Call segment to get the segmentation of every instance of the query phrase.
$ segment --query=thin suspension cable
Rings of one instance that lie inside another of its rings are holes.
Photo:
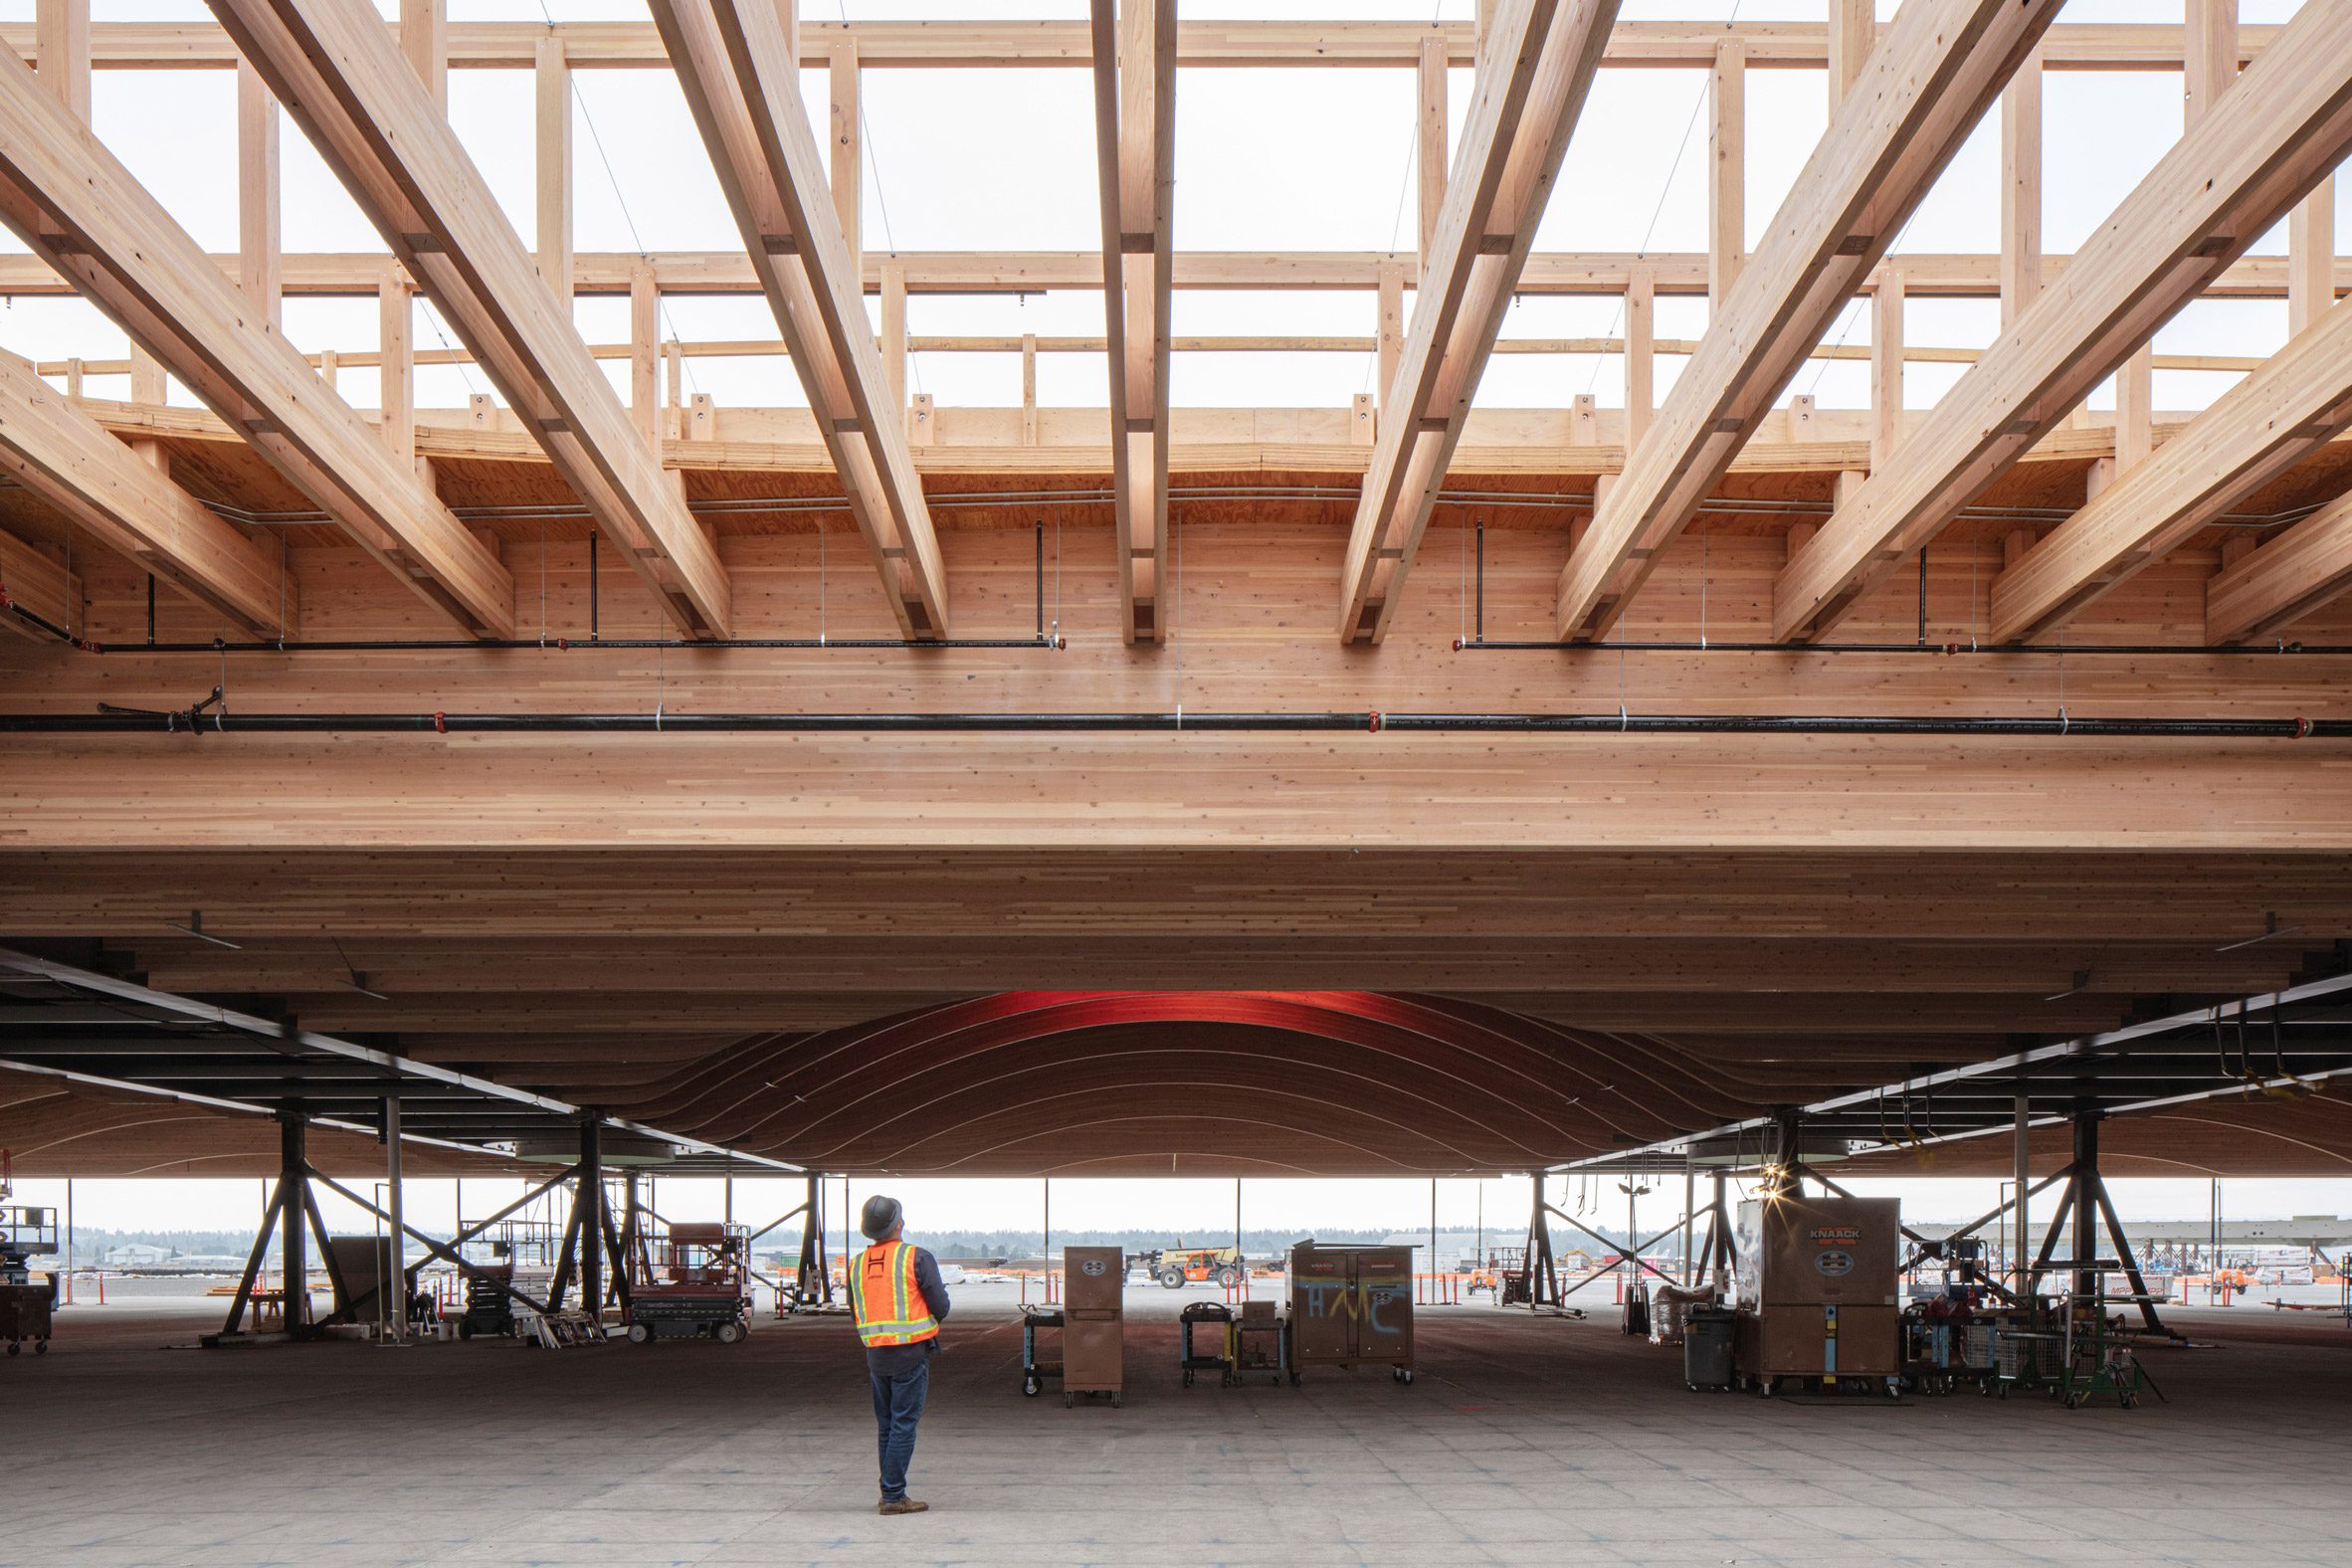
[[[569,98],[576,105],[630,235],[633,246],[641,259],[650,260],[653,254],[645,245],[604,143],[600,130],[575,74],[568,82]],[[657,289],[656,301],[658,318],[671,326],[670,336],[675,340],[683,337],[666,303]],[[688,386],[697,394],[701,390],[690,359],[682,355],[682,371]],[[551,29],[557,24],[544,0],[536,0],[543,18]]]
[[[870,171],[880,219],[882,227],[886,252],[894,257],[897,253],[888,211],[877,144],[865,107],[862,86],[858,96],[858,115],[864,168]],[[910,352],[906,356],[909,380],[915,393],[920,394],[924,389],[920,366],[921,355]],[[846,27],[849,22],[845,0],[835,0],[841,21]]]
[[[1646,257],[1699,118],[1712,96],[1712,82],[1710,78],[1703,82],[1692,108],[1642,241],[1637,250],[1637,256]],[[1602,335],[1614,337],[1625,320],[1626,304],[1621,295],[1609,330]],[[1585,392],[1591,394],[1597,381],[1603,356],[1596,356]],[[1743,0],[1734,0],[1723,25],[1727,29],[1735,23]]]

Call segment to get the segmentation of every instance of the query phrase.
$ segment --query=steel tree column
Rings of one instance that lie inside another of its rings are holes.
[[[386,1095],[383,1104],[383,1126],[387,1152],[387,1188],[386,1201],[388,1252],[386,1275],[379,1281],[388,1334],[396,1342],[406,1341],[409,1298],[408,1276],[405,1268],[405,1235],[402,1154],[401,1105],[398,1094]]]
[[[302,1338],[308,1330],[307,1273],[305,1209],[299,1195],[307,1189],[306,1127],[298,1108],[290,1108],[280,1113],[282,1136],[282,1162],[280,1219],[283,1274],[284,1328],[290,1337]]]
[[[604,1220],[604,1197],[601,1155],[601,1120],[591,1115],[580,1123],[580,1156],[575,1209],[582,1308],[594,1318],[601,1319],[605,1292],[603,1238]]]
[[[798,1298],[803,1303],[832,1302],[823,1217],[822,1176],[813,1172],[808,1175],[803,1212],[804,1221],[803,1236],[795,1282]]]
[[[2093,1195],[2098,1179],[2098,1111],[2087,1106],[2076,1109],[2073,1119],[2073,1194],[2071,1251],[2073,1263],[2072,1291],[2078,1297],[2086,1297],[2099,1291],[2099,1272],[2090,1266],[2098,1261],[2099,1241],[2098,1230],[2099,1214]]]

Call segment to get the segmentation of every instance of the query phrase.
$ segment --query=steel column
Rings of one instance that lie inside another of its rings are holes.
[[[2031,1095],[2021,1091],[2016,1097],[2013,1159],[2017,1198],[2014,1228],[2015,1244],[2008,1260],[2015,1289],[2023,1296],[2031,1288],[2025,1273],[2031,1233],[2030,1139]]]
[[[2098,1290],[2098,1271],[2085,1267],[2098,1260],[2098,1214],[2090,1189],[2097,1179],[2098,1145],[2098,1115],[2094,1109],[2078,1110],[2073,1117],[2072,1240],[2074,1270],[2071,1276],[2073,1294],[2079,1297],[2091,1295]]]
[[[401,1103],[397,1094],[385,1096],[383,1118],[387,1157],[387,1185],[388,1276],[379,1287],[389,1293],[383,1301],[387,1331],[394,1343],[406,1342],[409,1298],[408,1276],[405,1267],[405,1241],[402,1154]]]
[[[279,1194],[284,1301],[283,1322],[290,1337],[304,1337],[308,1324],[306,1234],[306,1212],[300,1195],[306,1192],[306,1126],[298,1110],[290,1109],[279,1114],[282,1132],[282,1174]]]
[[[580,1151],[575,1208],[582,1308],[600,1323],[605,1294],[603,1237],[605,1210],[601,1148],[601,1120],[592,1114],[580,1122]]]

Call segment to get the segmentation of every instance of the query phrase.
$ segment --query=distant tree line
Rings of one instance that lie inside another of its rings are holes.
[[[906,1237],[947,1260],[1036,1258],[1044,1248],[1046,1238],[1037,1230],[928,1230],[909,1224]],[[1164,1248],[1189,1247],[1218,1248],[1233,1244],[1232,1230],[1091,1229],[1055,1227],[1051,1241],[1056,1252],[1068,1246],[1117,1246],[1128,1255]],[[1268,1257],[1285,1253],[1294,1243],[1311,1238],[1332,1244],[1359,1245],[1380,1243],[1393,1233],[1387,1230],[1280,1230],[1244,1228],[1242,1246],[1247,1257]],[[853,1247],[861,1241],[853,1230],[850,1239]],[[774,1239],[763,1240],[763,1249]]]

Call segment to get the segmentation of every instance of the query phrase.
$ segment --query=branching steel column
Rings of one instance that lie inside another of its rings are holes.
[[[304,1337],[308,1324],[306,1235],[306,1194],[307,1188],[306,1125],[297,1108],[280,1112],[282,1159],[279,1216],[281,1235],[284,1328],[291,1338]]]

